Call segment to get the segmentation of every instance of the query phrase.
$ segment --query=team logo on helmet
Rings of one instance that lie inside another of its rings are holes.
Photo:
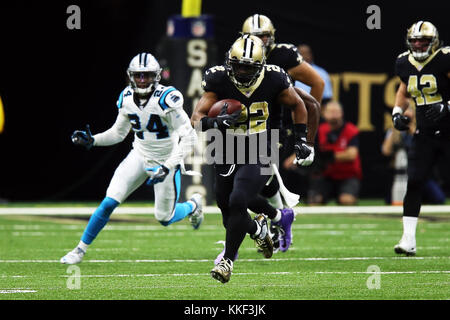
[[[413,56],[416,60],[421,61],[426,59],[438,49],[441,45],[439,38],[438,32],[435,26],[431,23],[427,21],[418,21],[411,26],[407,31],[406,43],[409,50]]]

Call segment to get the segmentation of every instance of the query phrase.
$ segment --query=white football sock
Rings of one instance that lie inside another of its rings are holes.
[[[254,221],[256,225],[257,229],[255,233],[253,234],[256,236],[260,234],[261,232],[261,228],[259,224],[255,221]]]
[[[404,216],[403,217],[403,234],[406,236],[415,237],[416,230],[418,219],[418,217]]]
[[[80,240],[79,244],[78,245],[79,248],[81,249],[85,252],[86,252],[89,245]]]
[[[278,190],[277,193],[273,196],[269,198],[268,199],[269,203],[274,207],[278,209],[282,209],[283,208],[283,204],[280,192]]]
[[[271,218],[272,222],[276,223],[276,222],[280,221],[280,220],[282,216],[281,210],[279,209],[277,209],[277,213],[275,217],[272,220]]]

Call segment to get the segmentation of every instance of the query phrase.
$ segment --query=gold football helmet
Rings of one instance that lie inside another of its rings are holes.
[[[243,25],[242,30],[242,34],[248,34],[256,36],[262,38],[267,37],[267,41],[264,41],[265,47],[268,48],[274,43],[275,39],[275,29],[270,19],[266,16],[258,14],[254,14],[246,19]]]
[[[441,46],[437,29],[433,24],[427,21],[418,21],[411,26],[407,31],[407,36],[406,43],[409,50],[412,54],[415,59],[419,61],[425,60]]]
[[[231,80],[240,88],[247,88],[252,86],[257,80],[265,64],[265,51],[263,41],[255,36],[245,35],[237,39],[233,44],[227,54],[225,63],[226,65],[228,74]]]

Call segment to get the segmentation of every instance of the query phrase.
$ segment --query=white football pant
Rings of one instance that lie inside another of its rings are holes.
[[[123,161],[122,161],[115,171],[106,193],[106,196],[111,198],[121,203],[133,192],[145,182],[149,177],[145,169],[160,165],[160,163],[150,160],[146,160],[133,148]],[[180,169],[172,169],[166,177],[164,181],[153,185],[155,198],[155,218],[159,221],[169,221],[172,217],[174,213],[175,205],[178,199],[181,185],[180,181],[181,177]]]

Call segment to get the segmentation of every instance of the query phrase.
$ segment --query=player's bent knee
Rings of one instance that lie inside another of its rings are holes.
[[[155,210],[155,217],[162,225],[166,226],[171,222],[169,222],[172,215],[172,212],[160,210]]]
[[[166,227],[170,225],[171,223],[170,219],[169,221],[163,221],[159,220],[158,222],[162,225]]]

